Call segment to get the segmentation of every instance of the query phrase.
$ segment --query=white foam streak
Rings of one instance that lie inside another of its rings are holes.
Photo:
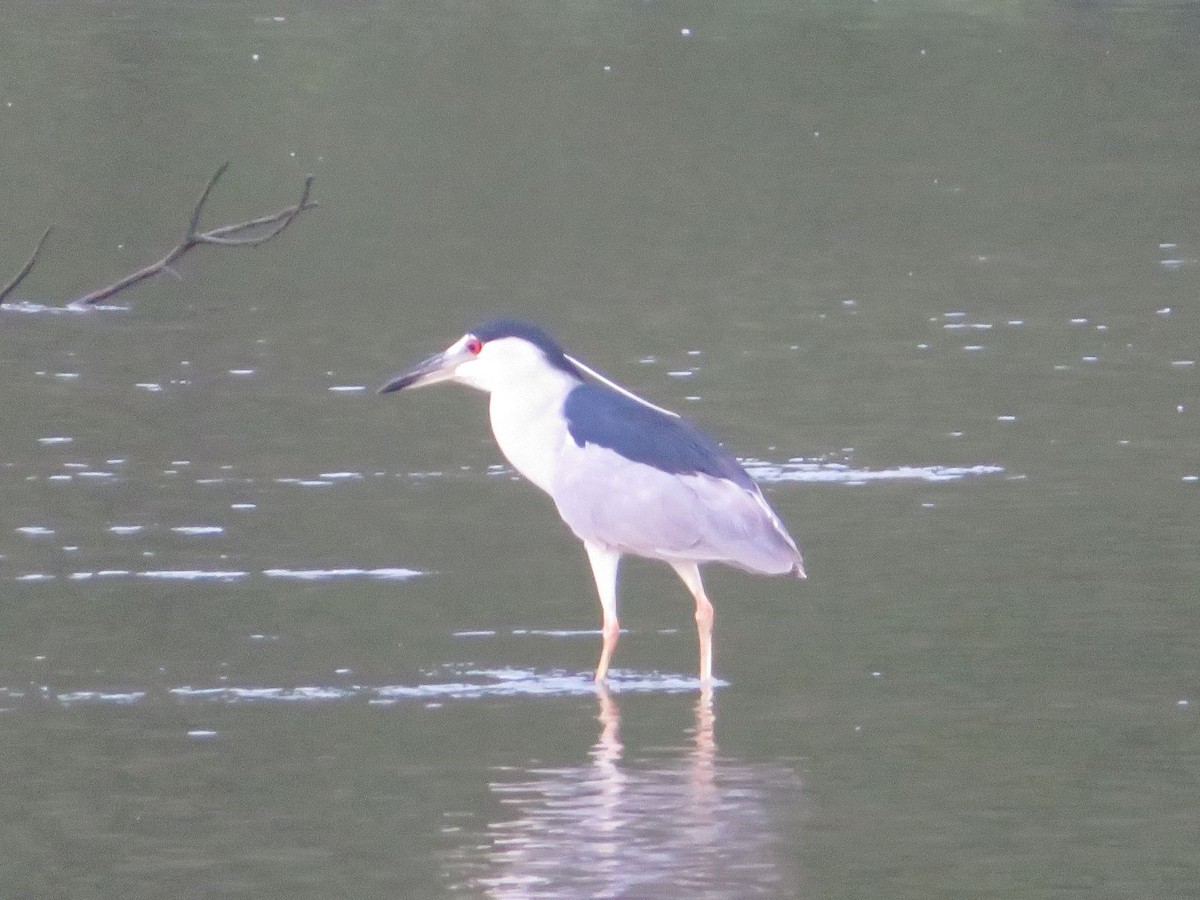
[[[979,464],[971,466],[902,466],[878,470],[858,469],[843,464],[790,460],[784,463],[772,463],[755,459],[746,459],[743,464],[749,474],[758,481],[768,483],[793,482],[859,484],[880,481],[913,481],[942,482],[982,476],[997,475],[1006,472],[1003,466],[989,464]]]

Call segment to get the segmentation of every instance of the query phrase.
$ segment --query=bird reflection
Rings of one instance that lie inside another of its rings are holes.
[[[746,763],[719,757],[714,736],[715,718],[712,691],[704,690],[694,705],[695,721],[685,746],[667,751],[655,747],[640,758],[629,759],[621,735],[621,715],[617,699],[603,687],[597,687],[599,734],[584,765],[524,769],[521,780],[491,783],[491,790],[504,807],[504,817],[487,825],[483,839],[454,853],[459,886],[497,898],[580,897],[694,897],[799,896],[795,833],[802,801],[798,775],[776,765]]]

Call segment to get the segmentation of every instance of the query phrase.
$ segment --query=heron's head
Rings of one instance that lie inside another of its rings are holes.
[[[539,327],[519,320],[503,319],[482,325],[466,333],[445,350],[430,357],[410,369],[391,378],[379,390],[380,394],[447,381],[455,381],[489,393],[506,386],[527,386],[536,379],[566,375],[581,380],[579,370],[555,340]]]

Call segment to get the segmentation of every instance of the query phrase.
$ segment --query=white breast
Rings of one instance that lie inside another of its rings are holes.
[[[556,463],[564,441],[570,440],[561,412],[566,395],[577,382],[565,375],[561,378],[538,378],[538,390],[529,389],[528,384],[492,390],[489,411],[492,429],[499,447],[512,466],[526,478],[546,492],[551,493]]]

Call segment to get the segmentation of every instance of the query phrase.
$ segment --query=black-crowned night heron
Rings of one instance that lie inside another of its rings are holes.
[[[659,408],[608,380],[575,358],[539,327],[519,320],[498,320],[469,331],[444,351],[386,382],[378,391],[384,393],[451,380],[488,392],[491,426],[500,449],[516,470],[552,497],[564,522],[585,544],[602,608],[602,648],[594,679],[604,681],[619,634],[616,589],[619,560],[624,553],[664,561],[672,567],[694,597],[700,652],[699,673],[702,683],[711,683],[713,609],[702,583],[699,564],[718,561],[754,573],[806,577],[798,547],[740,463],[711,437],[675,413]]]

